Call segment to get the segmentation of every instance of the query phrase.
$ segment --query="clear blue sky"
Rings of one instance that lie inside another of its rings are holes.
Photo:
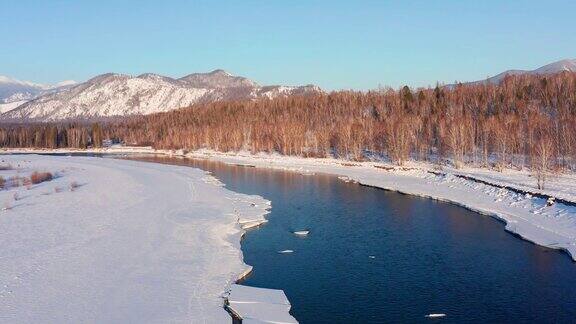
[[[403,84],[415,86],[433,85],[437,80],[444,82],[481,79],[510,68],[532,68],[564,58],[576,58],[576,1],[433,1],[429,0],[417,1],[284,1],[264,0],[260,1],[94,0],[0,0],[0,74],[27,80],[48,83],[69,79],[82,80],[106,72],[137,74],[151,72],[177,77],[193,72],[199,72],[222,68],[234,74],[248,77],[262,84],[317,84],[327,89],[375,89],[379,84],[397,87]]]

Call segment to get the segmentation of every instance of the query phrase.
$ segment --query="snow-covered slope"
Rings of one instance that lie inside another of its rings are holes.
[[[10,111],[14,109],[27,102],[29,100],[23,100],[19,101],[13,101],[6,103],[0,103],[0,114],[3,113]]]
[[[43,95],[2,115],[2,119],[41,120],[48,121],[70,119],[121,116],[140,114],[148,114],[168,111],[198,103],[224,100],[268,98],[321,91],[317,86],[288,87],[284,86],[269,86],[263,87],[252,81],[243,77],[234,76],[222,70],[216,70],[209,73],[194,73],[179,79],[175,79],[155,74],[143,74],[135,77],[121,74],[105,74],[98,76],[64,91]]]
[[[22,81],[14,79],[4,76],[0,76],[0,103],[7,103],[32,99],[43,91],[49,88],[47,86],[26,81]]]
[[[533,71],[528,72],[530,73],[537,74],[547,74],[560,72],[565,71],[572,72],[576,72],[576,59],[566,59],[543,66]]]
[[[45,94],[57,92],[68,88],[74,85],[77,82],[69,80],[58,83],[54,85],[47,85],[39,84],[27,81],[23,81],[0,75],[0,112],[3,113],[13,109],[26,102],[37,97]]]
[[[534,70],[508,70],[497,75],[489,78],[486,80],[488,83],[497,84],[501,82],[506,76],[511,75],[522,75],[526,74],[533,75],[542,75],[558,73],[563,71],[572,72],[576,72],[576,59],[566,59],[546,65]],[[479,82],[485,82],[483,81],[476,81]]]
[[[104,74],[91,79],[86,82],[72,88],[67,91],[45,95],[27,103],[8,113],[10,118],[21,118],[54,120],[78,117],[91,118],[89,117],[124,115],[133,114],[146,114],[167,110],[171,107],[180,107],[188,105],[198,100],[209,91],[205,89],[188,89],[181,87],[172,80],[149,74],[136,77],[118,74]]]

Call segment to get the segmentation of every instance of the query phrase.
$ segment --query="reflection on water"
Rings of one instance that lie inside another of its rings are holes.
[[[254,273],[244,283],[255,286],[284,289],[293,306],[292,313],[302,323],[375,323],[432,321],[423,316],[430,313],[447,313],[442,322],[572,322],[576,316],[576,266],[566,254],[536,246],[503,231],[503,224],[491,218],[448,204],[342,182],[335,177],[322,175],[304,176],[295,173],[231,166],[213,162],[171,158],[145,157],[150,161],[194,166],[211,171],[232,190],[249,194],[258,194],[272,201],[272,213],[268,215],[269,223],[247,234],[242,244],[246,263],[254,265]],[[308,237],[292,235],[294,230],[310,229]],[[277,250],[293,249],[293,254],[278,254]]]

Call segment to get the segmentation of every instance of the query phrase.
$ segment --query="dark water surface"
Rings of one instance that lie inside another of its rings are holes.
[[[261,195],[273,202],[268,224],[258,229],[249,231],[242,243],[245,262],[254,266],[254,272],[243,284],[284,290],[292,304],[292,314],[302,323],[366,323],[471,322],[505,323],[522,322],[576,322],[576,264],[564,253],[536,246],[504,231],[504,223],[457,206],[343,182],[332,176],[321,175],[305,176],[294,173],[225,165],[221,163],[160,157],[148,157],[141,160],[194,166],[210,171],[230,189],[241,193]],[[434,321],[423,316],[430,313],[446,313],[447,317]],[[297,238],[291,231],[310,229],[310,236]],[[293,254],[278,254],[277,250],[293,249]]]

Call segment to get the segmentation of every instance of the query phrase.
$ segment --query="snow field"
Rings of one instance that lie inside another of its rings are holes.
[[[249,266],[242,262],[240,239],[243,232],[238,222],[263,220],[270,206],[264,198],[235,193],[226,189],[205,172],[191,168],[122,160],[82,157],[15,156],[2,156],[4,163],[12,165],[13,169],[0,171],[0,175],[6,178],[14,174],[27,175],[35,170],[51,172],[57,176],[52,180],[26,187],[17,187],[0,190],[0,202],[12,201],[12,208],[0,212],[0,322],[13,323],[181,323],[230,323],[230,316],[223,307],[225,292]],[[15,192],[20,197],[14,201]],[[73,182],[79,186],[70,187]]]

